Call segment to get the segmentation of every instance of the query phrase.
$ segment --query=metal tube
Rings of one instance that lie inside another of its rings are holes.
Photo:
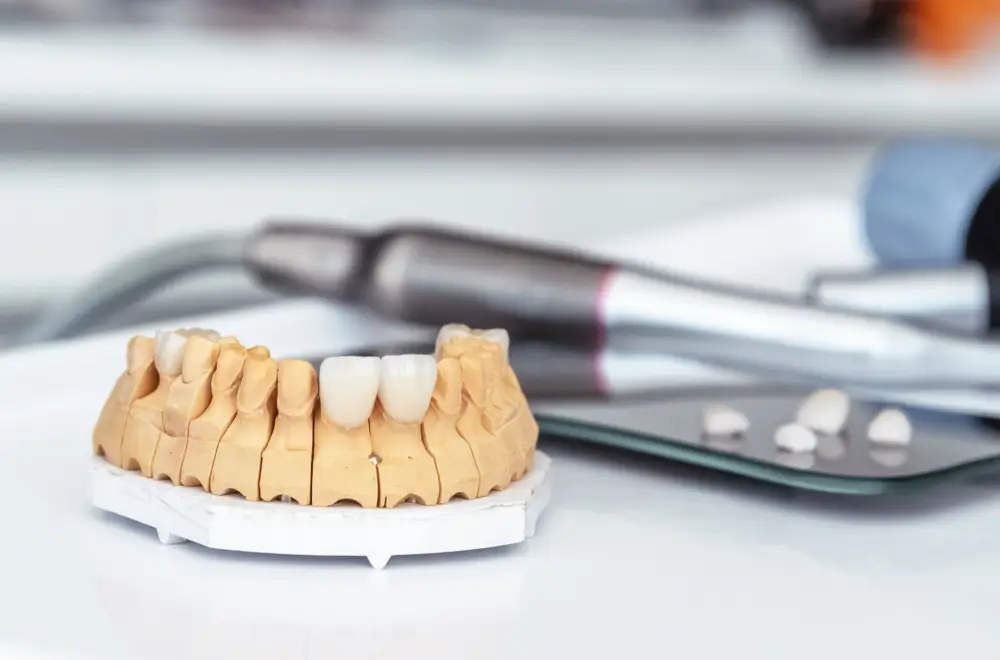
[[[991,284],[985,269],[979,264],[969,263],[955,267],[924,269],[896,269],[857,273],[821,273],[813,277],[807,286],[806,299],[812,304],[828,308],[884,315],[911,323],[968,335],[979,336],[987,334],[991,325]]]
[[[287,285],[299,282],[309,292],[366,305],[387,316],[404,321],[436,325],[457,321],[479,327],[506,327],[515,337],[540,339],[581,346],[613,345],[629,349],[662,352],[729,367],[778,375],[809,376],[849,384],[948,387],[963,385],[993,385],[1000,373],[1000,351],[995,346],[918,328],[880,317],[815,307],[795,299],[724,287],[619,265],[584,255],[419,226],[402,226],[365,239],[320,226],[290,232],[271,224],[251,239],[247,252],[250,269]],[[322,264],[328,246],[329,258],[343,263]],[[323,277],[315,277],[313,265],[318,264]]]

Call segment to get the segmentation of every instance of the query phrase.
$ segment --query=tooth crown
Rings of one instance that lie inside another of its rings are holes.
[[[278,391],[277,406],[279,413],[295,416],[311,416],[318,392],[318,382],[316,372],[310,363],[300,360],[286,359],[278,363],[277,387]]]
[[[224,392],[232,389],[240,384],[242,378],[244,363],[247,356],[247,349],[237,344],[226,344],[221,347],[216,369],[212,379],[212,389],[216,392]]]
[[[192,382],[212,374],[217,364],[220,348],[216,342],[202,335],[195,335],[188,339],[184,350],[181,374],[184,382]]]
[[[264,408],[275,389],[277,385],[277,363],[269,357],[259,357],[255,355],[249,355],[244,365],[242,381],[237,400],[238,409],[241,414],[251,414]]]
[[[398,355],[381,357],[335,357],[324,360],[318,372],[309,362],[291,359],[276,361],[265,346],[243,347],[236,338],[197,328],[157,333],[156,338],[131,338],[126,351],[126,368],[106,403],[94,431],[94,451],[118,466],[116,448],[122,446],[121,466],[154,478],[165,477],[182,486],[199,486],[217,495],[235,491],[250,500],[289,500],[302,505],[329,506],[346,500],[368,507],[393,507],[409,500],[424,505],[445,504],[454,497],[475,498],[503,488],[529,471],[539,431],[508,360],[509,339],[505,330],[476,330],[454,323],[441,329],[433,355]],[[133,433],[127,453],[123,442]]]
[[[135,336],[128,343],[126,354],[127,373],[133,374],[143,370],[147,367],[154,361],[156,346],[155,340],[151,338],[142,336]]]

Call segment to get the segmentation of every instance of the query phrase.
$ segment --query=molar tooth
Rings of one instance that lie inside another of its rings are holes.
[[[159,374],[170,375],[177,375],[181,372],[184,350],[188,339],[182,331],[157,331],[155,338],[156,342],[155,365]]]
[[[339,356],[327,358],[320,364],[319,385],[322,415],[329,421],[345,429],[356,428],[367,422],[372,412],[380,385],[381,362],[378,357]]]
[[[437,379],[437,364],[433,355],[408,355],[384,356],[381,360],[381,377],[378,389],[378,396],[386,413],[395,420],[406,423],[420,422],[426,413]]]
[[[455,338],[471,336],[472,332],[468,325],[453,323],[442,326],[437,337],[435,347],[435,357],[440,359],[443,346]]]

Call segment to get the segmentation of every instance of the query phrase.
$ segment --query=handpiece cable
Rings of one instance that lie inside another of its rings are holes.
[[[155,291],[177,280],[205,271],[241,268],[247,232],[203,235],[147,249],[119,262],[99,275],[86,286],[66,300],[56,302],[47,309],[20,334],[15,343],[21,345],[66,339],[84,333],[106,317],[142,300]]]

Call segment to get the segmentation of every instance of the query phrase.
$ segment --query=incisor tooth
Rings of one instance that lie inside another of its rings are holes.
[[[155,365],[159,373],[165,375],[177,375],[181,372],[184,349],[187,342],[187,336],[181,331],[157,331],[155,337],[156,342]]]
[[[437,336],[435,347],[435,357],[439,359],[442,353],[442,348],[453,339],[457,338],[470,336],[472,332],[468,325],[452,323],[442,326]]]
[[[345,429],[356,428],[367,422],[371,414],[380,386],[381,363],[379,357],[338,356],[325,359],[321,364],[319,376],[319,385],[322,415],[329,421]]]
[[[381,377],[378,389],[378,397],[386,413],[395,420],[406,423],[413,423],[421,421],[428,408],[437,378],[437,363],[432,355],[406,355],[384,356],[381,360]]]

